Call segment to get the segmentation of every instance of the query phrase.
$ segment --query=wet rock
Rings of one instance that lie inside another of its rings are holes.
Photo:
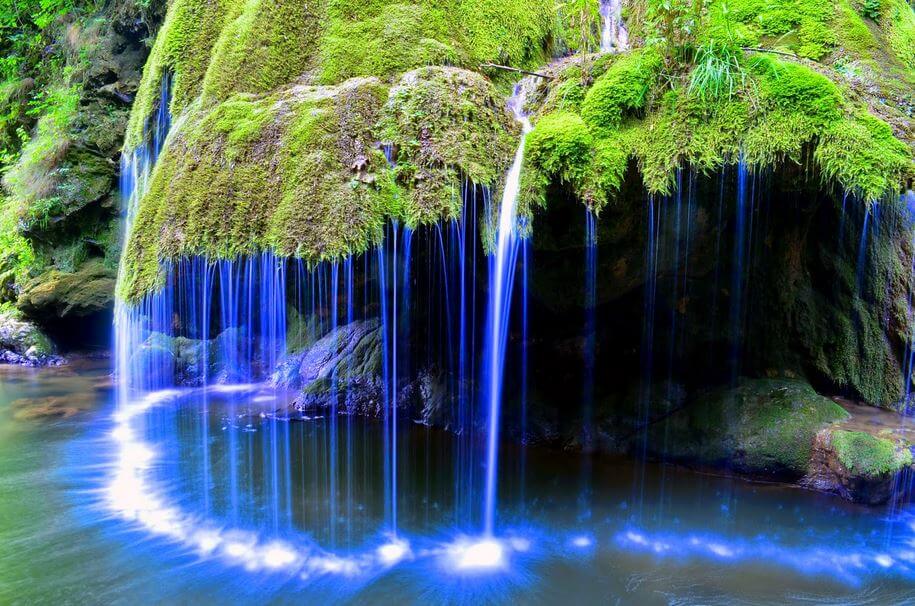
[[[353,321],[353,323],[338,327],[301,352],[288,356],[279,366],[272,381],[278,386],[305,389],[319,381],[331,378],[342,379],[379,374],[381,367],[381,329],[378,320]]]
[[[84,263],[74,272],[70,273],[52,269],[26,283],[23,287],[16,306],[31,317],[40,320],[85,316],[106,310],[112,305],[116,278],[116,270],[105,265],[101,259],[94,259]]]
[[[252,367],[238,363],[251,344],[241,331],[233,328],[222,332],[217,337],[207,340],[193,339],[182,336],[174,337],[160,333],[152,333],[131,357],[131,364],[143,370],[141,374],[149,386],[175,385],[193,387],[200,386],[206,383],[213,384],[246,381],[259,372],[259,366]]]
[[[60,365],[64,360],[55,354],[54,346],[44,333],[33,323],[8,313],[0,315],[0,362],[5,363],[35,366],[44,365]]]
[[[830,424],[848,418],[848,413],[835,402],[819,395],[805,381],[785,379],[756,379],[743,381],[737,388],[715,390],[695,398],[686,407],[655,423],[650,430],[649,449],[657,456],[682,462],[721,468],[752,475],[794,481],[804,476],[813,455],[814,439],[818,432]]]
[[[273,376],[273,381],[276,386],[302,390],[292,407],[299,412],[327,407],[335,404],[343,411],[374,416],[381,412],[384,400],[382,375],[382,329],[377,319],[352,322],[335,329],[302,351],[289,356],[280,363]]]
[[[817,433],[813,448],[813,454],[808,473],[800,483],[805,486],[817,490],[837,494],[848,500],[871,505],[883,504],[895,497],[900,498],[905,495],[895,493],[900,475],[911,471],[913,459],[911,451],[907,445],[861,431],[853,431],[837,428],[826,428]]]

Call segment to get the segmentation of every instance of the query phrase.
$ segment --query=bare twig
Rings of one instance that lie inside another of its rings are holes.
[[[512,67],[491,63],[484,63],[479,66],[482,68],[493,68],[539,77],[549,80],[553,80],[553,76]]]
[[[756,47],[742,47],[740,49],[748,52],[767,53],[785,56],[788,57],[796,58],[796,55],[791,53],[769,49],[760,48]]]

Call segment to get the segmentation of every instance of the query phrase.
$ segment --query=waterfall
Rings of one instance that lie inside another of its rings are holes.
[[[385,564],[405,556],[410,546],[398,537],[402,518],[415,525],[417,486],[403,483],[414,463],[409,426],[421,422],[455,429],[453,493],[428,496],[426,504],[449,499],[454,505],[453,521],[462,529],[483,527],[483,541],[456,550],[457,568],[496,567],[502,560],[503,546],[491,538],[495,530],[501,409],[514,283],[524,244],[518,232],[517,208],[525,139],[532,127],[523,109],[531,78],[517,85],[507,105],[523,131],[497,211],[485,215],[494,220],[495,251],[485,256],[478,228],[483,209],[495,210],[487,189],[469,184],[461,191],[462,217],[447,224],[415,228],[391,223],[374,249],[350,259],[313,264],[265,252],[219,260],[202,256],[162,261],[160,288],[131,304],[119,300],[116,312],[116,369],[119,380],[119,444],[125,464],[110,486],[110,503],[121,515],[205,552],[212,541],[230,541],[197,532],[192,521],[200,517],[220,528],[218,537],[252,529],[276,540],[302,530],[331,549],[355,547],[368,533],[381,531],[389,542],[373,559]],[[157,111],[145,124],[143,146],[124,154],[123,177],[125,231],[129,235],[155,165],[169,134],[171,81],[165,77]],[[162,461],[164,478],[156,478],[148,471],[159,456],[143,439],[165,439],[178,421],[196,437],[194,455],[181,464],[196,471],[192,503],[183,509],[167,506],[169,495],[157,491],[156,482],[181,475]],[[377,415],[380,442],[376,452],[368,452],[362,439],[374,423],[353,424],[352,414]],[[305,475],[313,482],[306,511],[295,496]],[[476,278],[488,267],[488,293],[484,296]],[[307,440],[291,421],[315,426]],[[262,448],[252,452],[252,434],[267,436]],[[309,364],[330,370],[304,379]],[[351,359],[357,343],[369,343],[360,355],[375,357]],[[364,505],[365,494],[378,494],[377,504]],[[523,314],[514,324],[527,319],[525,272]],[[146,411],[153,407],[161,411],[148,418]],[[145,503],[135,495],[150,494]]]
[[[627,50],[628,46],[628,33],[622,18],[622,0],[600,0],[599,12],[601,16],[602,24],[600,47],[602,52],[621,52]]]
[[[171,100],[172,76],[168,71],[164,76],[161,84],[158,105],[155,113],[144,126],[143,141],[140,146],[133,150],[123,150],[120,161],[120,179],[119,188],[124,219],[122,233],[122,257],[136,214],[140,199],[145,192],[154,166],[163,147],[171,125],[171,117],[169,107]],[[125,402],[127,397],[129,360],[132,352],[131,346],[137,341],[130,336],[136,337],[135,328],[128,317],[129,313],[123,302],[117,300],[115,306],[115,373],[119,378],[118,384],[119,402]],[[118,282],[122,280],[123,265],[119,270]]]
[[[522,136],[511,167],[506,177],[500,209],[496,237],[496,249],[490,260],[489,295],[487,310],[487,323],[485,351],[485,371],[487,375],[484,379],[485,399],[489,411],[484,506],[484,534],[493,535],[495,523],[499,429],[502,397],[502,390],[514,277],[520,242],[517,231],[517,206],[526,135],[533,129],[525,113],[526,86],[530,80],[526,79],[516,85],[512,96],[509,101],[509,108],[522,127]]]

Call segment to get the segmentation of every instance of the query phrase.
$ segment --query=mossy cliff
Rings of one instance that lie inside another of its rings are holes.
[[[555,16],[553,0],[520,0],[512,3],[489,0],[461,0],[404,2],[327,0],[306,3],[283,0],[177,0],[171,6],[144,73],[125,147],[135,147],[140,141],[143,123],[157,101],[159,84],[165,72],[175,73],[175,87],[170,109],[177,116],[198,96],[211,103],[223,100],[233,93],[267,93],[289,84],[333,85],[354,77],[374,76],[386,81],[414,68],[429,65],[450,65],[475,69],[487,61],[532,67],[546,60]]]
[[[460,215],[461,190],[464,179],[494,188],[515,147],[515,126],[491,83],[475,72],[442,67],[418,69],[405,74],[390,87],[378,78],[354,78],[334,86],[291,85],[265,95],[237,93],[212,107],[198,98],[175,125],[140,208],[126,256],[121,295],[133,300],[158,285],[161,259],[192,255],[226,258],[265,249],[315,262],[357,253],[380,241],[385,221],[399,220],[413,226]],[[381,136],[389,142],[396,164],[390,165],[378,142]]]
[[[564,182],[588,205],[601,209],[618,194],[622,181],[634,162],[648,193],[670,194],[678,167],[689,166],[707,174],[739,161],[752,170],[785,165],[804,165],[808,178],[868,202],[893,195],[913,176],[911,110],[913,19],[902,0],[885,0],[875,12],[846,0],[833,7],[775,1],[684,3],[633,2],[626,7],[634,49],[619,55],[574,55],[542,67],[552,55],[587,46],[566,27],[569,7],[547,0],[504,3],[469,1],[356,4],[339,0],[305,4],[281,1],[177,0],[171,6],[146,67],[129,126],[126,148],[139,145],[166,73],[175,78],[170,108],[177,125],[140,211],[120,295],[133,301],[158,285],[157,263],[185,253],[220,257],[266,248],[314,261],[361,251],[377,240],[381,223],[392,218],[415,224],[457,216],[462,180],[497,188],[510,156],[514,127],[502,108],[509,75],[480,65],[495,62],[547,72],[529,102],[536,128],[527,141],[521,212],[544,205],[550,183]],[[313,160],[289,168],[304,138]],[[393,146],[393,167],[386,166],[376,151],[383,143]],[[407,70],[438,63],[455,69]],[[175,225],[164,208],[177,208]]]
[[[648,193],[669,195],[674,189],[676,167],[688,166],[707,174],[739,161],[753,171],[787,164],[804,165],[811,179],[839,188],[866,203],[894,195],[912,178],[915,141],[911,122],[915,68],[915,22],[908,4],[887,0],[878,13],[860,14],[849,1],[827,6],[820,3],[747,0],[742,2],[710,2],[698,11],[687,4],[680,11],[661,9],[659,3],[637,1],[629,10],[642,18],[633,21],[632,32],[643,45],[628,53],[560,62],[547,72],[554,78],[541,85],[534,103],[536,128],[528,138],[524,202],[529,206],[545,205],[547,186],[556,180],[566,182],[585,203],[600,208],[616,195],[631,161],[636,163]]]
[[[140,85],[142,67],[149,52],[145,42],[165,13],[165,2],[120,0],[105,3],[81,0],[29,1],[4,4],[0,18],[0,172],[0,306],[15,307],[45,327],[78,316],[94,315],[113,306],[113,288],[120,249],[118,174],[118,162],[134,93]]]
[[[225,257],[266,249],[314,262],[356,253],[379,241],[384,223],[396,219],[412,226],[459,216],[464,182],[496,188],[512,156],[517,129],[496,86],[476,70],[485,61],[523,66],[541,64],[549,54],[555,9],[551,0],[528,0],[510,3],[468,1],[389,3],[263,1],[259,2],[179,0],[172,5],[151,54],[134,107],[125,145],[128,150],[141,142],[143,126],[158,100],[160,83],[167,73],[174,79],[169,109],[175,119],[172,135],[140,205],[135,229],[128,244],[120,295],[132,301],[158,286],[161,260],[186,255]],[[381,144],[392,157],[389,165]]]

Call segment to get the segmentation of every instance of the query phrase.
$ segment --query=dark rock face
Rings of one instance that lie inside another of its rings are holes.
[[[273,378],[277,386],[302,390],[301,394],[293,404],[294,410],[301,411],[328,407],[334,404],[349,412],[374,416],[380,413],[384,401],[382,371],[382,329],[377,319],[352,322],[335,329],[302,351],[291,355],[281,363]]]

